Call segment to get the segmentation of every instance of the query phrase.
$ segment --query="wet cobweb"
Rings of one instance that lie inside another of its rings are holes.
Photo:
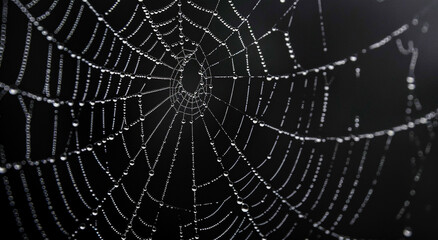
[[[438,230],[438,168],[436,147],[438,87],[438,35],[437,0],[365,0],[361,1],[283,0],[107,0],[1,0],[0,59],[0,159],[2,235],[9,239],[382,239],[433,239]]]

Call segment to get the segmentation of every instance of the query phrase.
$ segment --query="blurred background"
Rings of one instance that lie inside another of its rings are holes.
[[[438,77],[438,6],[435,0],[402,0],[326,1],[322,0],[172,1],[98,1],[2,0],[0,48],[0,203],[3,222],[0,226],[4,239],[349,239],[436,239],[438,224],[437,101]],[[320,142],[295,136],[318,138]],[[183,66],[190,58],[194,65]]]

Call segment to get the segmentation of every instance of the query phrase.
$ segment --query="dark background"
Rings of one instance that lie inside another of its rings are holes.
[[[411,39],[420,52],[415,73],[416,84],[415,95],[423,107],[411,115],[415,119],[437,109],[438,18],[436,4],[432,0],[353,1],[349,0],[323,1],[323,15],[328,52],[323,51],[317,0],[300,0],[295,11],[291,28],[286,27],[290,17],[280,18],[293,1],[262,1],[253,12],[254,1],[235,1],[236,8],[244,15],[251,13],[249,23],[257,38],[277,23],[280,30],[289,32],[296,58],[304,70],[321,66],[358,53],[358,59],[327,72],[326,81],[321,73],[268,82],[260,78],[232,80],[233,73],[229,58],[211,68],[213,94],[243,111],[249,82],[251,87],[246,114],[255,117],[262,81],[265,89],[262,95],[261,106],[270,105],[265,115],[256,117],[273,126],[279,126],[289,95],[292,101],[283,129],[307,136],[340,136],[378,131],[406,123],[406,80],[409,70],[410,55],[400,54],[394,40],[382,47],[362,55],[359,51],[378,41],[418,16],[419,24],[400,37],[405,46]],[[345,217],[333,232],[361,239],[404,239],[403,230],[412,229],[411,239],[436,239],[438,191],[436,140],[423,125],[395,135],[386,157],[386,161],[371,198],[357,222],[350,226],[349,221],[371,186],[382,154],[386,137],[375,138],[371,142],[359,185]],[[264,179],[270,179],[280,167],[278,175],[271,183],[274,189],[280,187],[290,173],[302,146],[302,155],[293,176],[281,194],[288,195],[298,186],[314,148],[315,154],[313,161],[324,155],[318,179],[308,201],[300,209],[311,219],[320,219],[326,211],[336,189],[348,155],[349,143],[341,143],[335,160],[330,159],[335,143],[322,144],[294,141],[285,162],[281,165],[291,139],[280,135],[274,153],[269,153],[277,135],[273,130],[256,127],[250,136],[252,122],[245,118],[238,133],[242,114],[211,98],[208,106],[227,132],[241,149],[249,141],[243,152],[254,166],[261,164],[270,154],[272,159],[257,170]],[[63,187],[71,208],[79,219],[84,219],[92,212],[82,204],[73,185],[65,163],[58,160],[61,153],[77,149],[74,138],[69,141],[69,134],[78,132],[81,149],[123,127],[122,101],[105,104],[106,135],[103,131],[101,105],[91,109],[89,105],[58,108],[59,123],[56,155],[52,156],[54,107],[42,102],[36,102],[32,119],[31,160],[54,158]],[[163,208],[152,198],[146,198],[138,214],[148,223],[153,222],[157,209],[160,213],[153,239],[179,239],[179,226],[193,222],[193,206],[190,128],[185,124],[177,157]],[[26,235],[30,239],[42,238],[31,215],[20,178],[20,172],[25,174],[39,219],[49,238],[65,239],[48,210],[35,167],[24,165],[20,171],[8,170],[7,175]],[[258,222],[269,222],[259,228],[265,233],[280,226],[268,239],[283,239],[294,225],[294,231],[287,239],[332,239],[286,208],[275,211],[280,205],[271,192],[259,187],[246,201],[251,207],[267,195],[266,204],[249,211],[255,215],[268,211]],[[217,213],[198,227],[208,227],[220,221],[232,210],[231,216],[216,227],[199,234],[201,239],[213,239],[224,232],[223,239],[230,239],[237,230],[237,224],[227,229],[236,215],[241,222],[244,217],[224,177],[197,191],[197,202],[214,204],[197,209],[199,217],[205,217],[217,210],[221,202],[227,199]],[[3,165],[23,161],[25,152],[25,119],[17,98],[1,90],[0,109],[0,143]],[[7,42],[0,69],[0,81],[10,86],[14,83],[21,64],[28,20],[12,1],[8,1]],[[48,43],[34,27],[29,59],[21,89],[42,96],[46,67]],[[199,115],[194,113],[197,119],[194,124],[196,183],[201,184],[222,174]],[[294,62],[289,58],[282,34],[274,33],[259,42],[270,75],[295,74]],[[204,118],[210,133],[217,133],[214,142],[230,175],[233,180],[239,179],[250,171],[247,165],[230,146],[230,142],[207,109]],[[181,121],[180,113],[168,137],[148,191],[153,198],[161,196],[175,146]],[[68,233],[78,229],[79,223],[72,219],[61,199],[51,164],[42,164],[41,171],[59,220]],[[107,162],[112,175],[119,177],[129,161],[121,137],[93,150],[102,162]],[[323,227],[330,226],[341,211],[355,177],[365,141],[361,140],[352,147],[351,162],[337,201]],[[167,103],[145,119],[143,129],[137,126],[126,131],[124,140],[130,152],[136,152],[141,146],[141,133],[147,138],[171,105]],[[89,181],[97,196],[102,198],[112,185],[107,176],[98,166],[92,154],[85,152],[80,157]],[[73,38],[64,45],[79,53],[87,43],[96,23],[96,16],[86,7]],[[2,178],[3,184],[0,197],[2,218],[1,231],[6,234],[5,239],[18,239],[24,236],[18,229]],[[138,199],[149,171],[143,153],[136,161],[135,169],[125,178],[124,184],[133,199]],[[122,1],[112,13],[105,17],[114,29],[120,29],[130,19],[137,1]],[[75,80],[76,62],[65,55],[63,82],[60,100],[71,100]],[[96,203],[88,191],[77,156],[69,156],[68,161],[82,196],[94,208]],[[173,115],[167,115],[146,148],[150,159],[156,158]],[[168,86],[169,82],[135,79],[126,95]],[[60,1],[51,16],[40,23],[51,33],[56,28],[68,5],[67,1]],[[193,9],[183,1],[182,12],[197,23],[205,27],[210,15]],[[142,97],[143,114],[168,97],[168,91]],[[113,225],[122,232],[127,223],[107,201],[104,208]],[[253,44],[248,50],[251,74],[265,76]],[[325,84],[328,80],[330,84],[327,116],[323,128],[318,127]],[[118,238],[100,213],[97,217],[99,233],[105,240]],[[120,190],[113,195],[121,211],[129,215],[135,207]],[[138,99],[126,99],[126,119],[130,123],[139,117]],[[128,88],[127,81],[122,81],[117,94],[118,77],[114,77],[106,98],[123,96]],[[105,99],[102,89],[94,99],[99,74],[93,71],[87,100]],[[204,32],[184,22],[184,34],[197,44]],[[239,22],[225,3],[218,7],[219,14],[235,27]],[[332,163],[332,173],[318,207],[310,211]],[[242,53],[234,58],[237,76],[247,76],[245,58]],[[54,45],[51,91],[55,92],[59,52]],[[130,41],[137,46],[148,36],[152,29],[146,24]],[[308,175],[297,195],[288,200],[293,204],[299,203],[312,181]],[[220,24],[214,21],[209,30],[223,40],[230,32]],[[152,17],[155,22],[161,22],[178,15],[175,7]],[[316,103],[310,129],[296,127],[299,120],[307,124],[312,100]],[[219,44],[207,37],[199,44],[203,51],[209,52]],[[77,235],[77,239],[94,239],[98,236],[88,226]],[[65,39],[75,19],[69,16],[64,29],[55,37],[59,40]],[[148,75],[154,67],[150,61],[140,61],[138,73]],[[152,230],[136,222],[132,228],[143,237],[149,237]],[[41,1],[30,12],[37,16],[50,6],[51,1]],[[172,1],[144,1],[148,9],[159,9]],[[209,64],[228,57],[228,53],[222,49],[208,58]],[[104,12],[113,2],[90,1],[98,12]],[[227,45],[233,53],[242,48],[238,38],[229,38]],[[102,66],[111,43],[107,39],[103,46],[103,54],[96,59],[95,63]],[[79,96],[84,92],[87,68],[81,65]],[[128,36],[144,18],[140,13],[122,36]],[[79,115],[80,127],[76,130],[71,127],[71,108]],[[431,153],[424,158],[415,158],[419,149],[424,149],[428,143],[432,144]],[[254,43],[244,25],[240,31],[243,41],[247,44]],[[168,77],[173,73],[159,66],[151,75]],[[253,229],[251,225],[236,234],[235,239],[245,239]],[[124,49],[119,65],[114,68],[122,71],[130,53]],[[401,219],[395,217],[407,199],[411,204]],[[190,224],[184,228],[184,240],[196,236]],[[100,43],[96,40],[84,56],[91,59]],[[114,65],[122,43],[117,42],[109,63]],[[216,1],[193,1],[208,9],[214,9]],[[165,50],[160,46],[150,53],[159,57]],[[73,4],[71,16],[75,16],[82,2]],[[167,55],[163,60],[176,67],[177,62]],[[166,41],[173,42],[179,39],[177,34],[165,37]],[[115,105],[117,105],[114,130],[109,129],[112,123]],[[414,178],[419,170],[423,173],[420,181],[415,183]],[[360,127],[353,127],[356,116],[360,118]],[[125,71],[132,72],[135,66],[131,62]],[[96,35],[102,37],[104,29],[101,25]],[[361,68],[360,78],[355,78],[355,70]],[[258,184],[254,180],[247,185],[252,189]],[[154,41],[149,41],[142,49],[147,50]],[[295,83],[293,93],[289,93],[291,81]],[[315,174],[314,161],[308,174]],[[285,223],[279,224],[285,215],[290,215]],[[260,239],[254,232],[248,239]],[[417,192],[413,198],[409,194],[413,188]],[[242,189],[246,184],[236,183],[237,188]],[[240,194],[247,195],[250,191],[246,188]],[[175,25],[160,28],[164,32]],[[270,91],[274,91],[273,98],[268,101]],[[89,137],[91,123],[94,135]],[[318,84],[313,91],[315,77]],[[223,79],[213,76],[230,76]],[[195,57],[203,60],[203,54]],[[131,233],[127,239],[135,239]],[[94,121],[90,120],[94,110]]]

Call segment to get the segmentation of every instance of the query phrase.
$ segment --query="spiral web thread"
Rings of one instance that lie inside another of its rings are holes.
[[[20,234],[24,239],[33,238],[29,231],[32,227],[43,238],[59,235],[75,239],[87,234],[99,238],[120,238],[153,239],[163,229],[158,226],[168,218],[166,211],[181,213],[177,225],[168,224],[167,228],[176,229],[180,239],[220,239],[290,239],[299,227],[305,226],[309,235],[347,239],[362,236],[349,236],[338,230],[355,224],[367,207],[381,176],[393,139],[399,137],[411,142],[416,162],[412,179],[412,191],[395,218],[403,218],[415,193],[415,183],[419,181],[435,135],[437,110],[415,117],[413,113],[422,111],[415,90],[415,72],[418,50],[413,42],[404,43],[399,36],[423,26],[418,16],[367,47],[337,61],[309,69],[302,66],[296,57],[292,44],[293,33],[291,26],[300,0],[272,2],[261,0],[247,2],[251,7],[243,10],[234,0],[200,1],[161,1],[151,8],[149,1],[132,1],[127,4],[120,0],[104,4],[85,0],[39,1],[2,0],[2,14],[0,60],[2,72],[12,72],[17,69],[5,69],[8,45],[14,23],[9,20],[12,15],[27,22],[25,33],[17,41],[24,44],[19,66],[13,80],[2,76],[0,98],[2,102],[14,102],[25,122],[16,122],[25,131],[20,137],[25,143],[20,159],[8,157],[8,149],[1,145],[1,166],[2,182]],[[401,54],[411,58],[406,81],[407,95],[405,123],[373,132],[355,133],[360,121],[355,117],[351,134],[336,136],[321,136],[316,130],[324,128],[329,104],[331,72],[353,66],[356,78],[361,78],[359,58],[395,42]],[[281,6],[282,16],[261,33],[254,31],[251,22],[253,13],[269,4]],[[180,181],[176,176],[181,160],[189,165],[189,183],[182,191],[189,192],[192,203],[183,207],[174,196],[172,185]],[[289,72],[279,74],[270,67],[279,60],[265,56],[272,46],[270,41],[274,41],[286,56]],[[324,1],[317,0],[323,52],[329,51],[324,23]],[[252,154],[251,143],[263,138],[264,134],[274,136],[264,139],[268,154]],[[188,65],[197,69],[198,81],[190,91],[185,85]],[[35,61],[42,61],[44,76],[26,74]],[[34,118],[49,117],[45,130],[36,133]],[[51,139],[50,146],[34,147],[43,132]],[[118,10],[132,8],[129,18],[118,17]],[[211,168],[198,172],[198,161],[208,162]],[[219,184],[227,190],[209,198]],[[379,156],[367,157],[370,150],[376,151]],[[32,51],[46,52],[32,57]],[[155,181],[161,184],[151,193]],[[411,235],[410,229],[405,229],[404,236]],[[363,178],[365,170],[371,178]],[[317,209],[322,215],[312,215]],[[274,100],[283,93],[281,100]]]

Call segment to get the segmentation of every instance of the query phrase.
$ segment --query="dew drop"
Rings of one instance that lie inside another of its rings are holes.
[[[79,125],[79,120],[78,119],[74,119],[72,122],[72,126],[74,127],[78,127]]]
[[[56,108],[60,106],[60,104],[59,100],[55,100],[52,104],[54,108],[55,107]]]
[[[20,170],[22,168],[21,164],[17,163],[13,163],[15,164],[13,166],[15,170]]]
[[[86,150],[88,151],[92,151],[93,150],[93,146],[94,145],[91,144],[87,145]]]
[[[249,211],[249,207],[248,204],[244,203],[244,205],[243,203],[241,208],[242,212],[246,213],[247,212]]]
[[[14,88],[10,88],[9,90],[9,94],[12,95],[16,95],[18,92],[18,90]]]
[[[406,237],[411,237],[413,233],[412,234],[412,229],[410,227],[406,227],[403,231],[403,235]]]
[[[84,230],[86,227],[85,223],[81,223],[79,227],[81,230]]]

